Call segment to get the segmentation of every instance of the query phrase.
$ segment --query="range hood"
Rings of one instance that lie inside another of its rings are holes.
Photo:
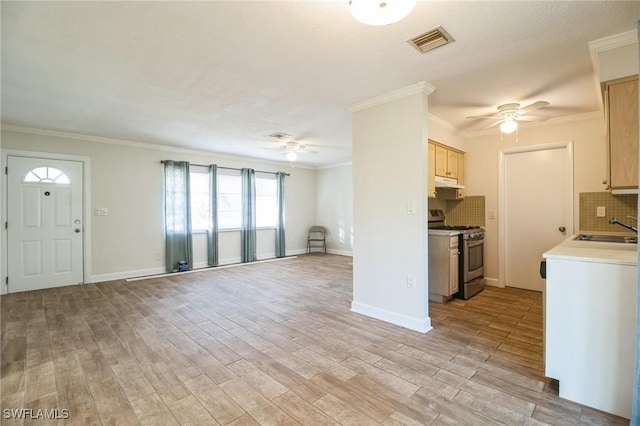
[[[464,186],[462,185],[457,184],[457,180],[456,179],[437,176],[435,178],[435,187],[438,188],[445,188],[464,189]]]

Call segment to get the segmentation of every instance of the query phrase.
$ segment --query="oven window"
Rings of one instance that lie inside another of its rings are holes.
[[[475,271],[483,267],[483,243],[472,246],[468,248],[468,271],[470,272]]]

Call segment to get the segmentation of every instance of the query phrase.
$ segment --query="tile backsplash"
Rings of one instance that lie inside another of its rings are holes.
[[[446,219],[446,223],[449,225],[485,226],[485,196],[468,196],[461,200],[440,200],[436,198],[429,198],[428,203],[429,209],[439,209],[444,211]]]
[[[588,192],[579,194],[579,231],[588,231],[626,232],[624,228],[618,225],[609,224],[609,220],[614,217],[635,227],[636,221],[626,216],[632,216],[637,217],[637,194],[625,195],[612,195],[608,192]],[[605,217],[597,217],[596,212],[598,207],[605,207]]]

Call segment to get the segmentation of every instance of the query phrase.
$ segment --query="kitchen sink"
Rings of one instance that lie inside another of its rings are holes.
[[[626,243],[637,244],[637,236],[610,235],[579,234],[574,240],[581,241],[603,242],[610,243]]]

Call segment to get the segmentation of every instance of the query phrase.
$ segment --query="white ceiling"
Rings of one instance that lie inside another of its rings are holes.
[[[600,110],[587,42],[635,29],[640,16],[640,1],[470,1],[420,1],[410,16],[397,24],[381,27],[366,26],[351,19],[347,0],[339,1],[93,2],[2,2],[1,121],[7,124],[276,160],[284,160],[278,152],[264,149],[273,139],[267,136],[278,131],[288,133],[320,152],[299,157],[302,164],[320,166],[346,162],[351,160],[351,127],[349,105],[426,80],[437,88],[429,98],[431,113],[467,133],[484,128],[489,122],[464,118],[494,112],[497,106],[511,101],[526,104],[543,99],[552,104],[537,114],[562,117]],[[420,54],[405,41],[441,24],[456,42],[425,54]]]

